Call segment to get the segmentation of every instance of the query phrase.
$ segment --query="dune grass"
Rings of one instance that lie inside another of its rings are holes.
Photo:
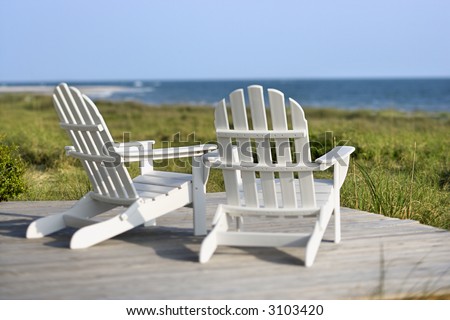
[[[356,150],[352,157],[351,166],[342,191],[342,205],[394,217],[418,220],[422,223],[450,230],[450,167],[449,163],[450,135],[450,113],[426,113],[422,112],[406,113],[391,110],[375,111],[348,111],[332,109],[305,109],[309,125],[313,159],[336,145],[354,145]],[[63,147],[70,144],[65,132],[59,128],[57,118],[50,97],[24,94],[1,94],[0,99],[0,135],[4,137],[2,142],[18,145],[21,154],[27,165],[26,178],[28,183],[26,191],[14,200],[49,200],[78,199],[89,190],[88,180],[77,161],[65,156]],[[97,104],[106,121],[115,141],[153,139],[157,141],[156,147],[163,147],[214,142],[213,109],[209,107],[197,107],[178,105],[149,106],[132,102],[118,102],[98,101]],[[209,192],[223,191],[223,182],[220,170],[212,170],[207,188]],[[183,161],[160,161],[156,166],[164,169],[190,172],[189,164]],[[137,163],[129,167],[132,177],[138,173]]]

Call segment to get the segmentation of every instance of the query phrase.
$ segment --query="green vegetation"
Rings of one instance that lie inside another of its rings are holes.
[[[25,183],[24,178],[25,168],[25,164],[21,158],[17,147],[13,145],[8,145],[3,142],[3,137],[0,136],[0,201],[4,201],[13,198],[18,195],[25,191]]]
[[[429,225],[450,229],[450,169],[449,162],[450,138],[450,113],[404,113],[390,110],[380,111],[347,111],[331,109],[306,109],[314,158],[338,144],[352,145],[356,148],[342,193],[342,205],[394,217],[413,219]],[[14,198],[18,200],[47,200],[78,199],[89,190],[89,182],[77,161],[65,156],[63,147],[70,143],[64,131],[59,128],[57,117],[49,97],[20,94],[2,94],[0,98],[0,135],[5,135],[4,143],[18,145],[22,157],[27,164],[25,176],[27,190]],[[131,102],[121,102],[115,103],[102,101],[97,104],[107,123],[115,140],[119,141],[129,134],[131,140],[156,139],[156,148],[191,144],[195,141],[205,143],[214,141],[213,109],[209,107],[169,106],[149,106]],[[223,183],[220,171],[212,170],[208,186],[208,192],[223,191]],[[189,173],[190,167],[183,161],[163,161],[155,164],[160,167]],[[138,172],[137,164],[131,164],[130,171],[133,176]]]

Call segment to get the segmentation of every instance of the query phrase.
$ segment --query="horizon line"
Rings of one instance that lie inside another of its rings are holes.
[[[256,80],[261,81],[316,81],[339,80],[399,80],[446,80],[450,79],[450,75],[448,76],[367,76],[353,77],[349,76],[337,77],[257,77],[235,78],[165,78],[160,79],[156,78],[152,79],[150,78],[134,78],[112,79],[68,79],[60,80],[62,79],[32,80],[0,80],[0,87],[9,84],[40,84],[51,83],[70,82],[87,83],[92,82],[96,83],[121,82],[195,82],[221,82],[244,81],[252,81]]]

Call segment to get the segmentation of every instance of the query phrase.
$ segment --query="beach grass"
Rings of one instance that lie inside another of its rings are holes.
[[[351,145],[355,148],[347,178],[342,190],[341,202],[343,206],[404,219],[414,219],[426,224],[450,230],[450,166],[449,162],[450,138],[450,113],[403,112],[392,110],[377,111],[361,110],[316,109],[306,107],[305,112],[308,120],[313,159],[337,145]],[[67,157],[64,153],[64,146],[71,144],[66,134],[60,127],[50,97],[30,94],[0,94],[0,135],[5,143],[19,146],[20,153],[27,165],[26,176],[27,186],[26,191],[12,200],[61,200],[78,199],[89,190],[89,182],[77,160]],[[153,139],[157,141],[155,148],[215,142],[213,108],[183,105],[166,105],[150,106],[134,102],[120,102],[98,101],[97,104],[116,142]],[[156,161],[155,166],[165,170],[174,170],[182,172],[190,172],[189,162],[181,161]],[[212,170],[207,188],[208,192],[216,192],[225,190],[220,170]],[[138,174],[138,164],[133,164],[129,167],[132,177]]]

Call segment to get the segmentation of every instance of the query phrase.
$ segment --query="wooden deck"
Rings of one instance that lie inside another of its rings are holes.
[[[24,238],[26,227],[35,218],[60,211],[73,205],[72,201],[58,202],[18,202],[0,203],[0,299],[366,299],[415,297],[450,293],[450,232],[423,225],[413,221],[393,219],[345,208],[342,209],[342,242],[337,245],[331,242],[333,231],[332,221],[326,234],[314,266],[308,269],[303,266],[303,250],[295,248],[278,249],[260,248],[240,248],[220,247],[209,263],[202,265],[197,262],[199,247],[202,237],[192,237],[191,209],[182,209],[161,218],[157,227],[140,227],[91,248],[83,250],[68,250],[68,242],[73,231],[68,229],[38,240],[28,240]],[[218,202],[224,201],[224,193],[208,194],[208,216],[210,221]],[[288,227],[294,230],[303,228],[304,220],[289,220]],[[275,220],[267,230],[276,231],[284,221]],[[255,228],[261,228],[264,224],[256,223]]]

